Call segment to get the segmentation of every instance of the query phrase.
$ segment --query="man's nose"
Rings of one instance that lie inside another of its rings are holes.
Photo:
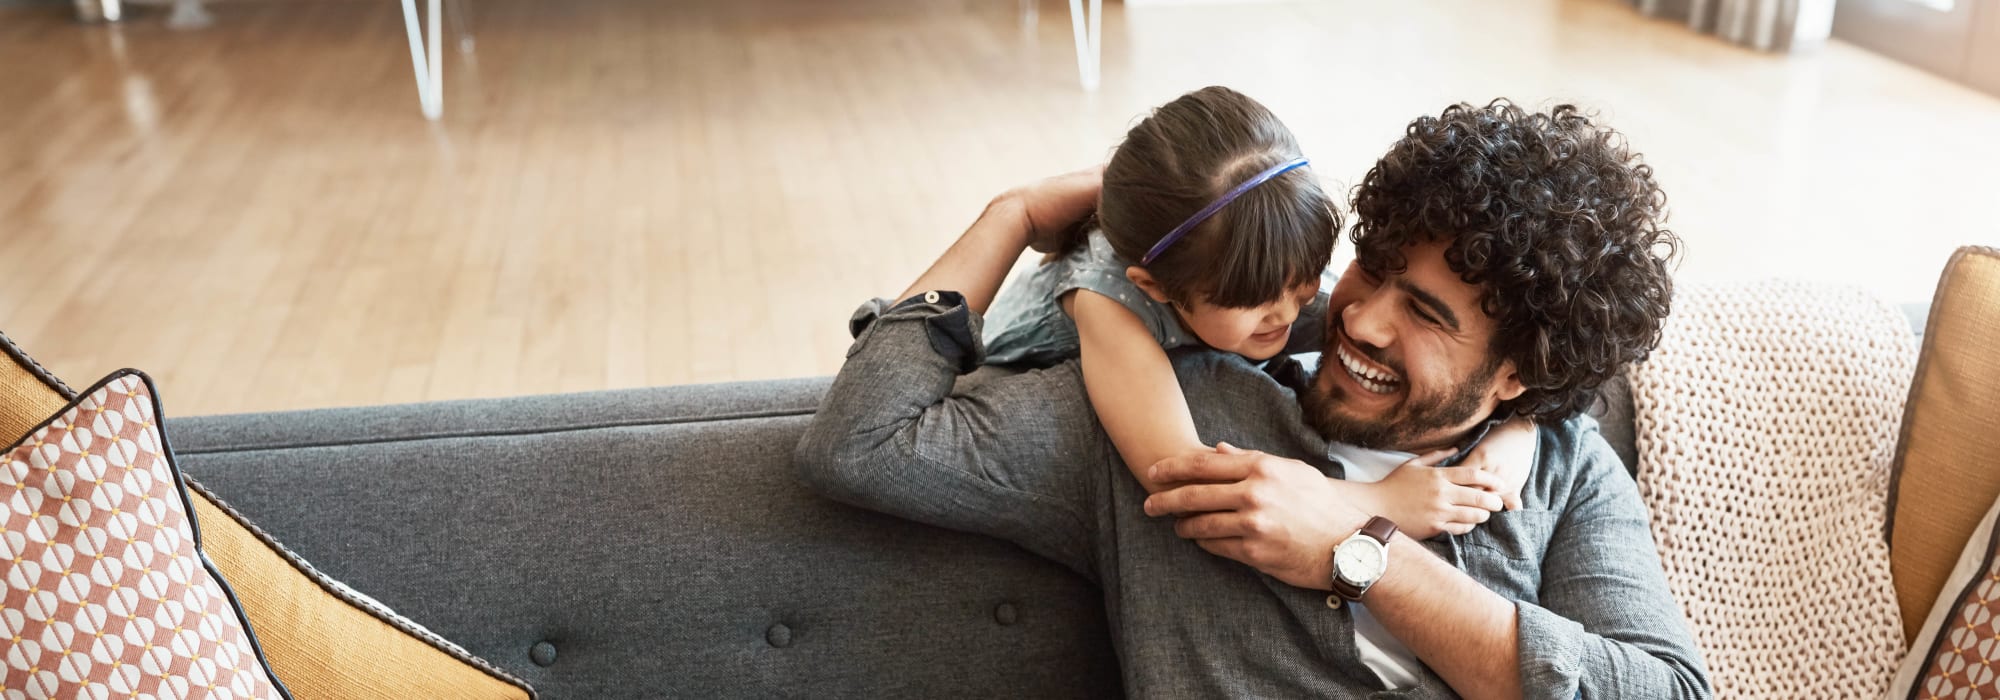
[[[1341,313],[1342,322],[1345,333],[1357,343],[1378,348],[1386,348],[1393,343],[1392,325],[1387,317],[1387,308],[1383,302],[1385,295],[1378,292],[1358,300],[1344,308]]]

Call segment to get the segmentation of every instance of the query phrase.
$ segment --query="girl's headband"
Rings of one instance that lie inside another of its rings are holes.
[[[1269,168],[1243,182],[1197,212],[1157,242],[1140,261],[1140,266],[1147,266],[1166,250],[1193,229],[1244,193],[1286,172],[1308,164],[1309,160],[1302,156]]]

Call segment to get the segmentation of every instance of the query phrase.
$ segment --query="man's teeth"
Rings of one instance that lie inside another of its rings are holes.
[[[1393,392],[1398,381],[1396,378],[1384,372],[1365,366],[1343,346],[1338,348],[1337,355],[1340,363],[1363,388],[1374,393],[1385,394]]]

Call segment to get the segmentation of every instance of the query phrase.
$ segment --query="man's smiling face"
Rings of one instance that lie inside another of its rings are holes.
[[[1405,270],[1371,272],[1352,264],[1332,291],[1324,349],[1317,375],[1300,397],[1308,421],[1327,439],[1372,448],[1419,452],[1450,444],[1493,412],[1498,404],[1523,392],[1513,364],[1493,354],[1495,323],[1480,307],[1481,288],[1467,283],[1445,262],[1445,243],[1429,242],[1404,247]]]

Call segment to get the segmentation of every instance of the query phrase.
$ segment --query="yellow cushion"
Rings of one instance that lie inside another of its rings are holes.
[[[494,699],[523,700],[534,697],[527,685],[387,610],[312,570],[191,480],[188,484],[204,550],[234,591],[273,671],[297,700],[385,698]],[[0,426],[0,445],[19,438],[68,403],[70,391],[0,334]]]
[[[1969,247],[1960,249],[1947,264],[1932,305],[1920,357],[1903,422],[1890,498],[1891,567],[1907,640],[1914,639],[1967,542],[1986,511],[2000,496],[2000,464],[1993,460],[2000,447],[2000,301],[2000,249]]]
[[[19,350],[4,334],[0,334],[0,354],[6,357],[0,360],[0,445],[11,444],[50,416],[66,406],[73,392],[69,391]]]

